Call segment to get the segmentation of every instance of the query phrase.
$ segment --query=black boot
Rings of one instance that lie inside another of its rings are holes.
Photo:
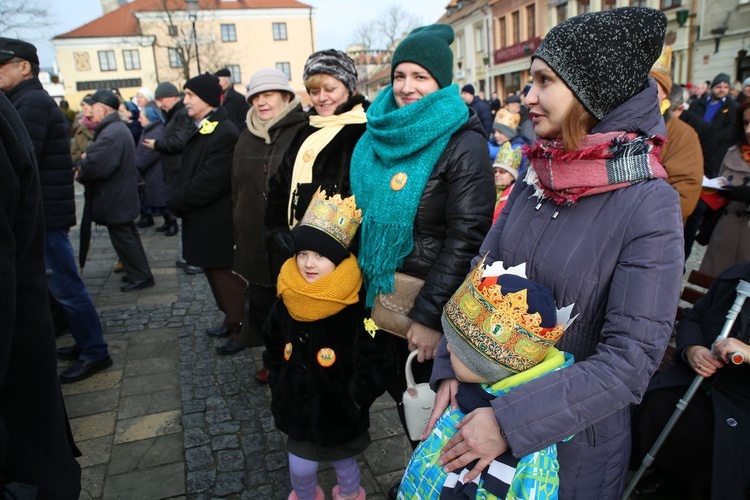
[[[177,221],[175,220],[168,226],[164,233],[165,236],[169,237],[177,235],[179,231],[179,227]]]
[[[149,227],[154,225],[153,216],[149,215],[142,214],[138,221],[135,224],[137,228],[144,228]]]

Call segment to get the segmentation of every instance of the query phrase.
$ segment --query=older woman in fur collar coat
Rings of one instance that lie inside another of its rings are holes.
[[[683,241],[679,197],[665,180],[667,175],[659,161],[658,150],[666,129],[659,111],[656,84],[647,73],[661,53],[667,22],[665,15],[654,9],[627,7],[573,17],[553,28],[533,55],[531,69],[533,84],[526,100],[539,141],[526,153],[532,166],[523,183],[516,186],[498,220],[488,234],[479,253],[489,262],[502,261],[506,267],[526,262],[528,277],[551,288],[559,307],[573,303],[577,319],[556,345],[576,357],[573,366],[530,382],[493,401],[491,408],[480,408],[468,415],[457,435],[442,449],[441,463],[454,472],[468,465],[467,482],[477,476],[495,456],[509,449],[516,458],[558,442],[561,499],[613,499],[622,497],[630,451],[629,405],[639,402],[663,355],[672,330],[681,283],[683,259]],[[444,343],[440,346],[431,381],[438,392],[431,424],[453,399],[457,385]]]
[[[272,262],[269,258],[270,241],[266,241],[263,219],[270,178],[276,174],[294,137],[307,123],[307,117],[295,92],[290,86],[286,74],[274,68],[265,68],[254,73],[249,82],[247,100],[251,106],[247,114],[246,126],[241,132],[234,150],[232,173],[232,193],[235,240],[233,271],[241,276],[247,283],[244,321],[240,337],[229,340],[244,347],[261,346],[260,329],[271,306],[276,298],[276,279],[282,262]],[[256,378],[263,383],[267,378],[267,371],[261,369]]]

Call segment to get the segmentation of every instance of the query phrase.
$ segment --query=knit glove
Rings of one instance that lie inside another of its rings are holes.
[[[750,186],[745,185],[741,186],[728,186],[719,193],[729,200],[750,204]]]

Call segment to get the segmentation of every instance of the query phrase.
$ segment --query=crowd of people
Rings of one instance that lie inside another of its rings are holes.
[[[190,274],[204,273],[223,319],[204,334],[225,339],[215,351],[226,356],[260,345],[266,349],[254,379],[271,387],[273,421],[286,436],[292,499],[323,499],[316,477],[320,462],[332,462],[338,482],[333,499],[365,499],[356,456],[369,446],[369,405],[387,391],[406,430],[405,361],[416,350],[415,380],[430,383],[436,394],[432,412],[403,477],[388,493],[389,498],[621,498],[630,461],[645,452],[685,376],[704,375],[711,390],[691,418],[716,414],[715,433],[704,423],[700,463],[690,470],[673,466],[685,449],[676,445],[636,494],[644,499],[659,492],[670,477],[688,481],[696,498],[745,498],[750,489],[747,475],[729,473],[715,446],[749,442],[750,395],[737,381],[748,381],[750,303],[730,339],[711,347],[739,279],[750,279],[750,79],[734,100],[728,74],[690,90],[674,82],[669,73],[654,67],[663,47],[667,18],[657,9],[626,7],[572,17],[551,29],[531,57],[530,83],[518,93],[488,101],[470,85],[453,84],[453,29],[443,23],[416,28],[397,45],[391,57],[391,82],[371,101],[357,91],[358,70],[349,55],[331,48],[310,55],[301,75],[312,106],[307,109],[283,72],[267,67],[252,74],[244,96],[234,90],[229,70],[197,75],[178,87],[170,82],[139,90],[130,101],[115,89],[100,89],[84,98],[76,118],[42,89],[35,46],[0,37],[0,100],[3,110],[3,177],[3,253],[16,256],[13,273],[28,273],[28,282],[4,279],[1,307],[9,312],[13,342],[33,333],[38,349],[24,340],[2,352],[2,417],[0,481],[38,487],[38,498],[74,498],[78,473],[54,369],[53,330],[69,327],[76,344],[57,350],[57,358],[72,360],[58,381],[73,384],[113,365],[102,328],[78,267],[68,233],[75,224],[74,181],[86,190],[78,265],[84,269],[92,222],[106,227],[122,272],[122,293],[156,286],[139,233],[164,218],[156,231],[182,239],[180,265]],[[58,473],[45,478],[15,466],[35,452],[17,447],[29,429],[4,397],[22,390],[16,370],[30,357],[44,366],[36,381],[52,409],[45,416]],[[677,328],[677,377],[656,373],[673,331],[686,256],[697,236],[708,248],[700,271],[717,277],[715,286]],[[386,300],[401,301],[402,332],[380,329],[372,312]],[[57,310],[61,327],[44,316],[26,321],[30,308]],[[29,135],[22,139],[6,110],[14,106]],[[719,194],[702,188],[704,176],[719,179]],[[729,355],[744,352],[744,365],[726,368]],[[730,434],[717,423],[734,420]]]

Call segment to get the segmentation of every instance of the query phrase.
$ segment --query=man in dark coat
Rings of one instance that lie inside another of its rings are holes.
[[[63,359],[74,360],[70,367],[61,373],[61,382],[68,383],[84,379],[112,364],[100,321],[90,296],[77,268],[73,248],[69,239],[69,228],[76,224],[72,160],[70,154],[70,140],[65,119],[55,102],[43,88],[38,78],[39,67],[36,49],[33,45],[19,40],[0,37],[0,88],[16,108],[29,134],[34,148],[41,186],[45,226],[45,260],[49,272],[48,285],[50,293],[61,306],[75,342],[74,346],[60,349],[58,355]]]
[[[693,128],[698,135],[703,155],[703,174],[709,178],[715,178],[718,174],[719,167],[723,158],[718,158],[717,151],[717,135],[712,125],[705,121],[702,117],[688,111],[687,102],[684,106],[685,111],[680,111],[679,118]],[[688,218],[685,225],[685,260],[687,261],[691,253],[696,234],[701,225],[705,215],[709,209],[708,205],[700,199],[695,209]],[[684,89],[683,94],[688,93]]]
[[[717,147],[716,154],[720,165],[728,149],[735,141],[735,122],[737,103],[729,94],[730,86],[730,78],[726,73],[721,73],[712,80],[709,92],[690,106],[688,111],[701,117],[712,125],[717,134]]]
[[[220,105],[225,108],[229,119],[234,123],[238,130],[242,130],[245,126],[247,114],[249,106],[244,96],[238,92],[234,90],[229,69],[225,68],[218,71],[215,75],[218,79],[222,90]]]
[[[726,322],[726,316],[737,295],[736,289],[739,280],[750,281],[750,262],[744,262],[728,269],[718,276],[706,295],[695,303],[694,308],[686,310],[683,318],[677,326],[675,364],[652,379],[634,423],[639,434],[633,456],[640,459],[653,444],[674,410],[676,405],[698,374],[707,377],[666,440],[655,460],[656,473],[644,478],[635,491],[646,493],[655,498],[671,489],[668,478],[675,477],[697,498],[726,499],[745,499],[750,492],[750,476],[744,466],[750,459],[750,386],[747,382],[750,371],[750,300],[746,301],[733,325],[728,339],[717,343],[713,354],[710,349]],[[741,352],[746,359],[739,365],[728,362],[726,354]]]
[[[183,96],[171,82],[162,82],[157,87],[155,93],[155,100],[157,104],[165,113],[166,122],[161,139],[146,139],[142,141],[145,147],[155,150],[161,154],[164,183],[170,186],[170,195],[176,185],[182,159],[182,152],[187,142],[192,136],[195,131],[195,126],[193,121],[188,115],[183,102]],[[177,234],[177,224],[165,223],[167,227],[158,227],[156,231],[164,231],[166,235]]]
[[[485,133],[485,139],[489,137],[489,133],[492,131],[493,118],[491,112],[490,107],[486,102],[475,96],[475,90],[472,84],[466,84],[461,90],[461,97],[468,106],[475,111],[481,123]]]
[[[93,221],[107,227],[114,248],[126,272],[125,283],[120,288],[122,292],[130,292],[153,286],[155,282],[137,230],[133,221],[139,213],[139,202],[135,161],[135,149],[130,132],[117,113],[120,102],[114,94],[106,90],[98,90],[93,96],[94,120],[99,123],[95,129],[94,141],[87,149],[80,163],[77,180],[86,187],[86,201],[82,227]]]
[[[188,114],[195,123],[195,132],[184,149],[178,184],[169,200],[169,208],[174,214],[183,219],[183,253],[188,265],[199,266],[203,268],[219,309],[225,314],[221,333],[239,333],[244,311],[243,298],[245,285],[242,279],[232,272],[234,242],[232,216],[231,177],[233,152],[239,133],[237,127],[229,120],[226,110],[220,106],[221,88],[216,77],[208,73],[189,79],[184,85],[185,95],[184,101]],[[243,348],[237,345],[231,353],[218,347],[219,354],[231,354]]]
[[[37,495],[31,498],[76,500],[80,492],[80,467],[73,456],[80,454],[76,448],[68,425],[57,375],[53,328],[48,306],[44,248],[44,224],[39,179],[35,163],[35,152],[22,121],[6,97],[0,93],[0,256],[0,313],[2,324],[0,331],[0,490],[3,498],[25,498],[22,494]]]

